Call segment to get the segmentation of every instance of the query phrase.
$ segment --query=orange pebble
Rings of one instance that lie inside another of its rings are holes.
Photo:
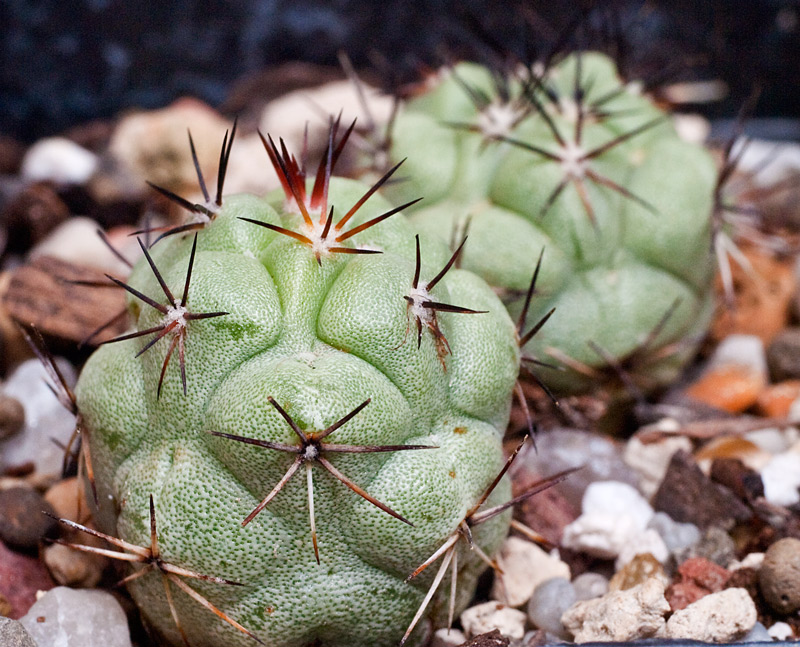
[[[755,403],[765,387],[763,377],[747,367],[734,364],[727,364],[709,370],[688,388],[687,395],[695,400],[732,413],[740,413],[747,409]]]
[[[766,387],[759,396],[756,405],[757,412],[761,415],[768,417],[774,417],[778,418],[787,417],[792,403],[800,397],[800,380],[797,379],[793,380],[788,380]]]

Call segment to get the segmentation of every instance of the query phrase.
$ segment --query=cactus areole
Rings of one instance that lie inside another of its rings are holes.
[[[403,171],[409,179],[392,187],[392,197],[402,201],[409,195],[425,195],[410,217],[421,230],[449,241],[455,232],[469,231],[462,266],[477,273],[502,292],[512,313],[518,306],[541,249],[546,249],[532,315],[556,309],[551,323],[526,346],[532,355],[563,370],[539,370],[542,381],[561,391],[580,391],[619,377],[630,389],[646,391],[672,382],[706,330],[712,311],[711,217],[716,174],[714,161],[704,147],[681,140],[668,118],[635,84],[622,82],[611,59],[592,51],[570,55],[544,69],[517,66],[501,72],[468,62],[440,72],[426,87],[431,89],[406,102],[393,124],[391,157],[408,159]]]
[[[486,563],[508,533],[509,513],[480,517],[473,509],[504,466],[501,442],[520,359],[515,329],[501,302],[482,279],[455,266],[450,250],[434,238],[416,237],[402,214],[368,186],[329,175],[343,144],[333,127],[328,150],[313,182],[293,157],[271,140],[264,142],[283,183],[285,196],[270,200],[248,195],[222,196],[221,187],[230,143],[224,148],[216,196],[199,205],[162,191],[195,214],[188,224],[165,231],[126,278],[114,282],[128,291],[133,331],[102,346],[88,360],[76,389],[87,459],[97,496],[99,526],[127,556],[126,584],[148,622],[168,644],[201,647],[268,645],[273,647],[399,645],[435,579],[437,568],[414,571],[444,545],[457,579],[456,611],[466,604]],[[451,581],[449,575],[407,638],[408,644],[419,643],[431,619],[445,616]],[[508,502],[511,488],[505,477],[492,490],[485,507]],[[455,542],[460,532],[470,541]]]

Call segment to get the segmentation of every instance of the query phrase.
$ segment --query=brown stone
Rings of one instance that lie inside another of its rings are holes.
[[[22,549],[35,548],[48,531],[54,527],[54,520],[44,513],[53,514],[53,510],[40,494],[31,488],[23,487],[8,488],[0,491],[0,539],[10,546]]]
[[[741,460],[734,458],[715,458],[711,464],[710,479],[730,489],[736,496],[745,501],[750,502],[764,495],[764,487],[760,474],[744,465]]]
[[[678,573],[683,581],[690,581],[705,589],[710,592],[717,592],[723,590],[730,577],[730,572],[726,569],[705,558],[695,557],[687,560],[678,567]]]
[[[34,325],[44,334],[75,342],[81,342],[118,313],[119,318],[114,324],[91,340],[96,343],[109,339],[124,332],[127,322],[126,317],[122,316],[125,306],[124,290],[113,287],[94,287],[74,284],[69,281],[92,281],[104,284],[108,282],[102,272],[43,255],[14,270],[3,298],[3,303],[11,317],[26,326]]]
[[[768,604],[778,613],[787,615],[800,609],[800,539],[790,538],[784,538],[771,545],[766,552],[764,561],[759,571],[759,582],[761,591]]]
[[[529,497],[515,507],[514,517],[539,533],[549,542],[554,545],[559,545],[564,527],[576,519],[579,513],[556,488],[548,488],[535,496]],[[541,478],[528,470],[519,469],[515,471],[512,477],[512,487],[514,496],[519,495],[531,488]]]
[[[705,596],[709,594],[708,590],[703,588],[692,582],[677,582],[668,586],[665,592],[665,596],[673,612],[683,609]]]
[[[24,427],[25,419],[25,412],[23,406],[16,398],[2,394],[0,394],[0,439],[6,439],[16,434]]]
[[[614,591],[630,589],[654,577],[666,579],[665,573],[662,565],[651,553],[644,553],[637,555],[612,577],[609,583],[609,590]]]
[[[35,183],[28,186],[7,203],[1,214],[8,229],[8,248],[18,251],[25,251],[42,239],[60,224],[69,218],[70,212],[68,207],[48,183]]]
[[[4,596],[12,609],[8,616],[16,620],[26,614],[36,600],[36,593],[40,590],[48,590],[54,587],[55,583],[38,557],[22,554],[8,548],[4,543],[0,540],[0,595]]]
[[[472,638],[461,645],[460,647],[508,647],[510,643],[509,639],[501,634],[498,629],[494,629],[493,631],[481,634]]]
[[[693,523],[702,529],[715,525],[725,527],[736,521],[746,521],[752,517],[752,512],[731,490],[710,480],[698,467],[688,452],[678,451],[673,454],[666,474],[652,502],[655,509],[666,513],[676,521]]]

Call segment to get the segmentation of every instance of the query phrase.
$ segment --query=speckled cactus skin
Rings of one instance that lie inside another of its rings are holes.
[[[712,311],[710,221],[716,170],[711,156],[702,147],[681,141],[663,112],[631,84],[624,86],[611,59],[597,53],[572,54],[546,73],[544,86],[530,90],[542,111],[523,95],[519,81],[508,82],[510,99],[503,101],[488,70],[476,64],[463,63],[441,74],[431,90],[407,102],[394,124],[392,157],[408,159],[403,169],[409,180],[392,188],[395,200],[412,194],[426,196],[411,216],[418,227],[447,241],[469,221],[469,236],[462,263],[502,291],[512,313],[519,309],[519,294],[525,290],[541,249],[546,248],[531,320],[556,307],[551,320],[525,349],[539,359],[560,365],[565,371],[540,370],[539,377],[552,387],[569,392],[595,387],[614,373],[592,344],[635,374],[644,390],[668,384],[689,357],[708,325]],[[621,135],[624,139],[590,160],[585,167],[629,191],[635,199],[588,177],[577,164],[550,158],[525,146],[562,158],[600,148]],[[583,95],[584,114],[579,137],[575,96],[576,76]],[[563,355],[597,371],[591,376],[566,367]],[[636,350],[674,306],[656,339]],[[480,109],[476,91],[492,101]],[[545,112],[559,135],[555,135],[541,112]],[[574,179],[583,179],[583,199]]]
[[[228,315],[189,323],[186,345],[187,395],[183,394],[177,362],[169,364],[159,398],[157,386],[168,343],[163,340],[136,358],[147,337],[101,346],[88,361],[77,385],[78,404],[87,428],[100,505],[98,520],[103,529],[139,546],[149,546],[148,496],[153,495],[163,559],[195,571],[241,582],[241,587],[187,580],[199,592],[271,647],[397,645],[433,578],[431,571],[406,584],[403,580],[446,539],[503,465],[501,441],[520,358],[513,325],[493,290],[472,273],[454,268],[431,292],[437,299],[488,312],[467,316],[439,312],[439,323],[452,352],[441,358],[429,330],[424,330],[420,349],[404,297],[411,287],[415,255],[414,231],[399,214],[347,241],[384,251],[374,255],[323,255],[319,263],[308,246],[238,218],[245,217],[298,229],[297,210],[248,195],[229,196],[214,220],[200,232],[187,307],[198,312],[225,311]],[[329,442],[362,445],[415,444],[437,446],[428,450],[333,455],[330,459],[341,472],[415,525],[406,525],[367,502],[316,465],[313,472],[320,564],[316,563],[310,535],[305,476],[301,470],[247,527],[241,522],[283,476],[293,456],[211,435],[215,431],[292,444],[298,440],[267,398],[272,396],[305,431],[323,430],[371,397],[371,403],[328,438]],[[193,647],[250,646],[257,644],[173,587],[177,611]],[[170,614],[159,572],[132,581],[128,588],[148,621],[170,644],[183,644]],[[152,256],[174,294],[181,294],[193,236],[171,236],[152,246]],[[465,605],[484,566],[474,553],[461,548],[458,605]],[[491,555],[507,534],[509,514],[505,513],[474,529],[475,539]],[[330,202],[343,214],[367,189],[353,180],[331,179]],[[437,273],[451,255],[444,244],[422,237],[422,277]],[[135,266],[128,284],[148,295],[158,295],[160,287],[144,260]],[[128,305],[138,330],[157,325],[163,315],[132,297]],[[355,225],[391,208],[384,198],[374,194],[352,220]],[[505,479],[489,499],[496,504],[510,499],[510,486]],[[424,632],[422,622],[411,639],[416,642]]]

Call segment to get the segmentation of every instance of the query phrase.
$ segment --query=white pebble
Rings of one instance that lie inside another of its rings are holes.
[[[676,611],[667,622],[666,637],[677,639],[687,639],[705,642],[728,642],[744,635],[754,627],[757,619],[755,604],[744,588],[732,588],[704,596],[684,609]]]
[[[767,629],[767,633],[770,639],[784,641],[794,638],[794,634],[790,625],[785,622],[776,622]]]
[[[787,452],[773,457],[762,469],[760,474],[763,482],[765,499],[772,504],[783,506],[790,506],[800,502],[800,494],[798,490],[800,486],[800,454],[792,452]]]
[[[561,621],[562,614],[577,600],[575,589],[567,578],[557,577],[541,583],[534,592],[527,609],[528,617],[535,626],[562,639],[567,639],[569,635]]]
[[[505,636],[513,640],[523,638],[525,631],[526,614],[522,612],[494,601],[490,601],[466,609],[460,616],[462,626],[467,635],[471,637],[497,629]]]
[[[22,363],[8,379],[3,389],[4,394],[17,398],[25,410],[25,427],[21,432],[10,438],[0,442],[0,469],[23,464],[29,461],[33,462],[36,471],[42,474],[55,474],[60,473],[64,449],[75,427],[75,418],[60,403],[47,385],[49,378],[39,359],[31,359]],[[68,384],[73,385],[76,378],[74,368],[65,360],[59,359],[58,364]]]
[[[764,382],[768,382],[768,370],[764,343],[757,335],[731,334],[724,338],[714,351],[707,364],[707,369],[730,365],[735,365],[747,367],[763,378]]]
[[[616,481],[599,481],[591,484],[586,490],[582,502],[582,510],[583,514],[605,513],[619,516],[624,515],[631,518],[637,528],[644,530],[654,513],[653,508],[635,488],[628,484]]]
[[[117,601],[110,593],[98,590],[78,590],[65,587],[55,587],[42,596],[20,620],[36,643],[41,647],[130,647],[131,645],[126,615]]]
[[[734,560],[727,565],[728,571],[738,570],[742,568],[750,568],[756,570],[760,569],[765,557],[765,553],[761,552],[750,553],[744,557],[741,561]]]
[[[623,515],[601,514],[583,514],[564,528],[562,539],[562,546],[580,552],[604,559],[615,559],[623,548],[642,531],[631,516]]]
[[[797,441],[797,429],[791,427],[784,430],[773,428],[767,428],[753,431],[748,433],[743,436],[744,439],[750,441],[761,449],[772,454],[778,454],[788,449],[793,443]]]
[[[699,528],[695,525],[691,523],[685,523],[674,521],[668,514],[659,511],[655,513],[653,517],[648,524],[648,528],[654,529],[661,537],[668,551],[672,552],[677,550],[681,550],[692,547],[698,544],[702,538],[702,534]]]
[[[29,148],[24,157],[21,166],[21,174],[27,180],[32,182],[41,181],[51,181],[58,184],[85,184],[96,170],[98,165],[98,160],[96,155],[68,139],[59,137],[52,137],[39,140]]]
[[[628,590],[612,591],[600,598],[577,602],[562,615],[562,622],[566,629],[572,633],[576,643],[596,641],[625,641],[651,637],[661,630],[665,624],[664,615],[671,609],[664,596],[664,584],[658,579],[652,578]]]
[[[431,647],[457,647],[463,644],[467,639],[464,633],[457,629],[451,629],[443,628],[435,631],[428,646]]]
[[[496,576],[492,591],[492,598],[514,607],[518,607],[528,601],[536,588],[540,583],[555,577],[570,578],[570,571],[568,565],[559,559],[550,555],[533,543],[517,537],[508,537],[496,559],[503,575]]]

